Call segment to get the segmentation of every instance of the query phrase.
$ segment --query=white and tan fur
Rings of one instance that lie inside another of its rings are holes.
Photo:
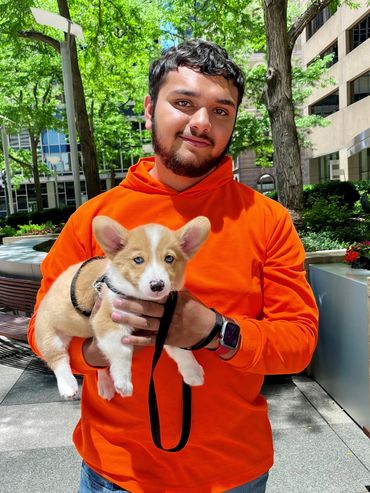
[[[206,239],[210,229],[209,219],[201,216],[194,219],[178,230],[174,231],[157,224],[147,225],[128,230],[115,221],[105,216],[96,216],[93,221],[93,231],[96,239],[105,253],[107,258],[91,261],[79,273],[76,284],[76,291],[79,307],[91,311],[96,299],[96,290],[93,283],[102,275],[106,274],[114,288],[127,296],[146,300],[159,301],[164,298],[172,291],[181,289],[184,281],[184,273],[187,260],[195,254]],[[131,334],[133,330],[130,326],[113,322],[111,318],[113,300],[117,295],[104,284],[101,291],[102,302],[94,315],[89,318],[78,312],[71,302],[70,293],[71,282],[81,263],[71,266],[57,278],[43,299],[38,310],[35,323],[36,342],[43,357],[55,374],[60,394],[66,398],[74,398],[78,392],[77,382],[70,369],[68,348],[71,338],[75,336],[86,338],[95,336],[99,348],[109,362],[109,373],[105,370],[98,370],[98,391],[100,396],[110,400],[116,392],[124,397],[132,395],[131,369],[133,346],[121,342],[122,337]],[[203,384],[203,370],[190,351],[175,347],[165,346],[167,353],[174,359],[185,382],[193,386]]]

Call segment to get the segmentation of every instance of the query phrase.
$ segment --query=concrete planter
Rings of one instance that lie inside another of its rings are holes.
[[[369,321],[370,305],[370,271],[363,269],[352,269],[349,265],[341,263],[331,263],[332,264],[310,265],[310,271],[311,283],[318,306],[320,315],[319,326],[319,341],[310,368],[310,374],[343,408],[363,429],[370,437],[370,325]]]
[[[7,244],[13,243],[21,240],[34,239],[40,239],[40,240],[56,238],[58,237],[58,234],[48,234],[46,235],[31,235],[17,236],[13,236],[3,237],[2,240],[2,244],[6,245]]]
[[[0,245],[0,275],[3,276],[25,278],[23,279],[41,280],[40,264],[48,253],[45,251],[41,251],[42,247],[45,243],[50,244],[58,235],[36,235],[38,236],[17,237],[17,241],[12,241],[6,244]]]

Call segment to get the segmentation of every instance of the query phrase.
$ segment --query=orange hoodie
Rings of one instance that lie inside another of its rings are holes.
[[[70,346],[71,365],[76,372],[84,375],[80,420],[74,432],[74,445],[88,465],[105,477],[133,493],[218,493],[252,480],[267,471],[273,464],[273,446],[266,401],[259,393],[265,374],[294,373],[303,370],[310,361],[317,339],[317,309],[303,269],[304,251],[286,210],[276,202],[233,180],[231,159],[225,158],[222,165],[196,185],[180,193],[153,179],[149,173],[155,159],[147,157],[131,168],[120,185],[94,198],[83,205],[72,215],[49,254],[42,264],[43,282],[38,295],[36,307],[56,277],[70,265],[102,252],[92,235],[91,221],[95,215],[108,215],[128,228],[154,221],[175,229],[198,215],[206,215],[213,225],[210,237],[188,265],[185,286],[207,305],[237,320],[241,327],[241,348],[231,360],[225,361],[205,348],[194,353],[205,371],[205,385],[193,388],[192,425],[189,442],[181,452],[171,453],[157,449],[152,442],[148,409],[148,388],[153,349],[148,347],[134,355],[133,372],[134,397],[124,399],[116,395],[109,403],[97,395],[97,371],[85,362],[82,353],[82,339],[74,338]],[[157,367],[155,379],[164,448],[173,447],[178,441],[181,430],[181,378],[173,361],[164,353]],[[29,341],[36,354],[33,318],[30,324]]]

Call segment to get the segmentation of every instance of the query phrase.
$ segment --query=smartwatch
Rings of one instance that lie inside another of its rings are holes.
[[[216,313],[216,320],[215,327],[218,326],[219,332],[219,345],[217,349],[209,349],[214,350],[217,354],[221,356],[226,354],[230,351],[237,348],[239,342],[240,336],[240,328],[238,324],[234,321],[228,318],[221,315],[216,310],[212,310]]]

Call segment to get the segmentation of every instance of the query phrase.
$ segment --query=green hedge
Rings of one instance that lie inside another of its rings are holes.
[[[335,203],[341,206],[346,206],[351,209],[360,198],[360,194],[354,182],[330,181],[313,185],[308,185],[304,187],[304,209],[313,207],[317,201],[322,200]]]
[[[1,225],[5,226],[6,225],[16,228],[22,225],[31,223],[40,225],[45,223],[50,222],[56,225],[66,222],[70,216],[75,210],[75,207],[71,206],[67,206],[60,209],[56,208],[50,209],[46,209],[42,211],[30,212],[19,212],[11,215],[6,218]]]

